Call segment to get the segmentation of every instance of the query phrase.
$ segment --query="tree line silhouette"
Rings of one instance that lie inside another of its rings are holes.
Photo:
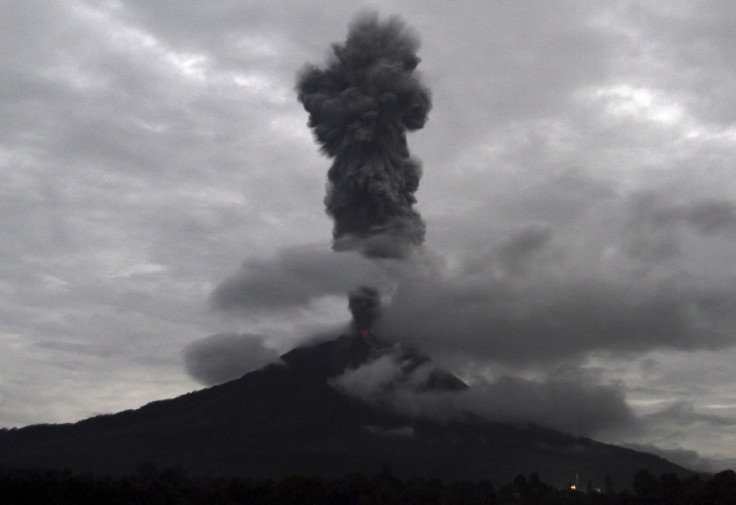
[[[647,470],[638,471],[629,486],[618,489],[610,478],[601,489],[589,483],[582,489],[570,485],[560,488],[544,483],[537,474],[519,475],[511,482],[497,488],[489,481],[465,481],[444,483],[439,479],[410,478],[402,480],[394,476],[387,467],[371,478],[361,474],[351,474],[339,479],[328,480],[315,476],[290,476],[280,480],[264,480],[236,477],[214,477],[190,476],[180,468],[158,469],[155,464],[148,462],[140,465],[136,472],[119,476],[81,475],[68,470],[22,470],[0,467],[0,502],[7,505],[20,505],[46,503],[62,505],[109,504],[113,505],[196,504],[229,505],[241,504],[336,505],[503,505],[507,504],[532,505],[717,505],[736,504],[736,473],[729,469],[713,475],[696,475],[682,479],[672,472],[655,476]]]

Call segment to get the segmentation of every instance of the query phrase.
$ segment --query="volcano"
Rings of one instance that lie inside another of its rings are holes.
[[[39,425],[0,431],[0,465],[23,468],[63,468],[98,474],[119,474],[133,471],[144,462],[154,462],[160,467],[179,467],[193,474],[277,478],[295,474],[341,477],[349,473],[375,474],[387,467],[398,477],[416,476],[446,480],[485,479],[506,483],[519,474],[537,472],[544,481],[561,485],[579,477],[600,484],[607,475],[620,483],[627,483],[638,470],[645,468],[656,474],[673,472],[682,476],[691,473],[659,457],[544,428],[496,423],[472,416],[442,422],[403,413],[377,402],[368,402],[354,398],[334,385],[337,377],[388,356],[400,363],[401,373],[393,382],[404,380],[420,367],[431,370],[414,387],[451,394],[469,388],[461,379],[433,365],[427,356],[384,341],[371,334],[344,336],[299,347],[283,355],[279,361],[230,382],[115,414],[97,416],[73,424]]]

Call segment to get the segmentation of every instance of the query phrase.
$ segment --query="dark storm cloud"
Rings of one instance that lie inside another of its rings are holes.
[[[238,378],[248,372],[259,368],[279,358],[275,350],[264,347],[264,341],[262,336],[246,334],[223,333],[209,336],[191,343],[183,351],[185,366],[188,374],[194,379],[207,387]]]
[[[349,291],[370,281],[385,279],[385,274],[377,264],[353,253],[335,254],[328,250],[302,247],[279,251],[273,258],[246,261],[239,272],[222,282],[213,292],[211,298],[214,305],[219,309],[246,312],[253,311],[276,311],[295,308],[305,308],[311,303],[322,297],[333,295],[343,296]]]
[[[325,69],[310,65],[300,73],[297,85],[298,97],[309,115],[309,123],[324,154],[335,159],[327,174],[329,183],[325,203],[327,211],[334,220],[335,249],[355,249],[374,257],[402,257],[424,241],[425,225],[418,213],[413,207],[421,173],[420,163],[409,155],[405,132],[423,128],[431,107],[430,94],[415,72],[420,60],[416,54],[419,47],[418,37],[396,16],[382,22],[376,13],[360,15],[352,22],[346,42],[332,45],[333,54]]]

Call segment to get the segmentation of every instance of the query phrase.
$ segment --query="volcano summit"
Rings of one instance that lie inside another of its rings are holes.
[[[281,360],[230,382],[163,401],[154,402],[139,409],[90,418],[74,424],[30,426],[26,428],[0,431],[0,465],[28,468],[70,468],[76,471],[113,474],[134,471],[142,462],[151,461],[162,467],[180,467],[194,474],[275,477],[297,474],[337,477],[356,472],[372,475],[388,465],[397,476],[437,477],[444,479],[487,479],[505,483],[520,473],[537,472],[545,481],[562,485],[578,475],[600,484],[607,474],[617,482],[629,482],[638,469],[646,468],[657,474],[666,472],[689,473],[662,458],[547,429],[490,422],[474,415],[442,420],[407,413],[381,402],[380,394],[370,402],[347,393],[343,386],[348,375],[388,360],[398,365],[390,379],[380,383],[383,391],[400,389],[461,394],[469,387],[453,375],[438,368],[426,356],[383,341],[375,336],[346,335],[299,347],[281,356]]]

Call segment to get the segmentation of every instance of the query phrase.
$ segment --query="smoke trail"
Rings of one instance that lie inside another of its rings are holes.
[[[309,123],[324,154],[335,159],[328,173],[328,186],[325,200],[326,210],[334,219],[333,246],[335,250],[353,249],[371,257],[403,258],[424,241],[425,225],[418,212],[413,207],[421,173],[420,162],[410,157],[406,141],[406,131],[423,128],[431,105],[429,91],[414,73],[419,61],[416,52],[419,47],[418,38],[395,16],[382,23],[375,12],[357,17],[351,25],[345,44],[333,44],[333,54],[325,69],[310,65],[300,73],[297,84],[298,98],[309,114]]]

